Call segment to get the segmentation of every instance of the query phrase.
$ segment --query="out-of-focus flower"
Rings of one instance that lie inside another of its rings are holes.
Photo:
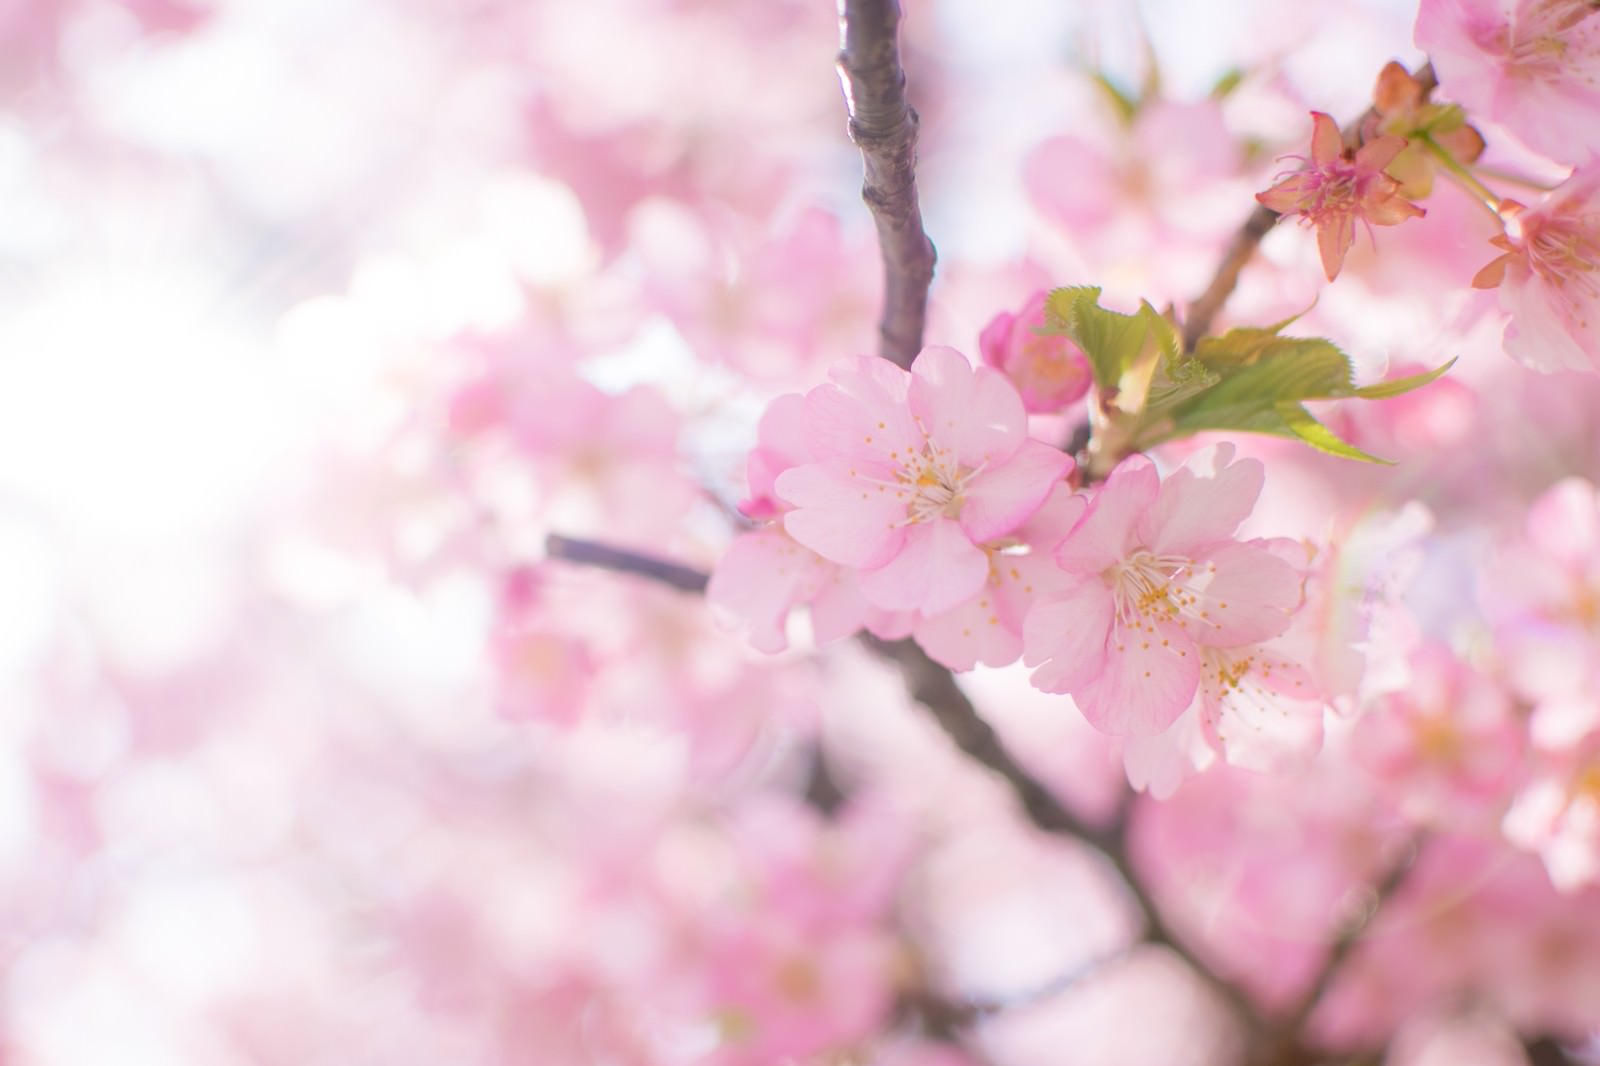
[[[1169,728],[1196,695],[1202,668],[1201,646],[1235,649],[1283,634],[1301,600],[1301,582],[1291,566],[1267,549],[1235,540],[1235,530],[1253,508],[1265,476],[1256,460],[1233,461],[1232,446],[1221,446],[1198,456],[1162,483],[1152,463],[1138,456],[1122,462],[1055,553],[1056,564],[1075,580],[1069,588],[1042,601],[1029,615],[1024,626],[1025,662],[1034,667],[1033,684],[1046,691],[1070,694],[1091,724],[1106,733],[1150,736]]]
[[[1600,126],[1592,120],[1600,105],[1600,23],[1595,5],[1585,0],[1422,0],[1415,28],[1415,43],[1429,54],[1444,89],[1470,110],[1503,125],[1528,146],[1560,162],[1573,163],[1600,150]]]
[[[1457,658],[1446,646],[1429,643],[1412,656],[1414,675],[1408,688],[1380,696],[1368,714],[1359,721],[1353,738],[1355,758],[1372,771],[1404,816],[1429,826],[1466,827],[1498,814],[1515,783],[1513,775],[1524,748],[1524,730],[1504,689]]]
[[[795,540],[835,563],[858,568],[861,588],[868,602],[888,610],[942,611],[965,601],[980,589],[989,574],[989,559],[980,546],[1021,526],[1074,464],[1064,452],[1026,436],[1026,416],[1020,397],[1003,375],[987,367],[975,368],[955,349],[933,346],[923,350],[908,373],[883,360],[864,356],[835,365],[832,383],[813,390],[806,397],[807,436],[815,462],[785,470],[774,482],[778,496],[794,508],[784,516],[784,527]]]
[[[1461,109],[1455,105],[1426,102],[1422,83],[1399,63],[1390,61],[1379,74],[1373,93],[1373,117],[1363,129],[1364,139],[1371,140],[1383,134],[1409,138],[1424,133],[1462,164],[1478,160],[1486,146],[1482,135],[1466,121]],[[1386,172],[1400,181],[1399,195],[1409,200],[1427,197],[1432,188],[1435,161],[1421,145],[1409,145],[1389,165]]]
[[[1298,216],[1304,225],[1315,226],[1322,263],[1329,281],[1337,276],[1353,239],[1357,220],[1367,225],[1395,225],[1426,212],[1399,195],[1399,183],[1383,171],[1407,145],[1402,137],[1382,136],[1351,152],[1344,147],[1337,124],[1326,113],[1314,112],[1311,154],[1304,166],[1256,197],[1260,203],[1283,216]]]
[[[1059,411],[1086,393],[1092,380],[1087,357],[1073,341],[1064,336],[1037,332],[1045,324],[1046,292],[1034,293],[1018,313],[1000,312],[980,334],[979,345],[984,362],[1005,374],[1017,388],[1028,412],[1049,413]]]
[[[1500,204],[1507,231],[1491,241],[1505,253],[1485,266],[1472,281],[1477,288],[1500,288],[1500,306],[1512,315],[1503,339],[1506,352],[1525,365],[1544,372],[1559,369],[1600,370],[1600,164],[1592,163],[1582,167],[1531,209],[1509,199]]]

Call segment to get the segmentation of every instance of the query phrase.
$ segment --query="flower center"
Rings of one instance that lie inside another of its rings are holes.
[[[1180,625],[1205,618],[1198,608],[1199,598],[1185,583],[1196,571],[1197,563],[1188,557],[1158,554],[1141,549],[1107,571],[1104,575],[1111,586],[1116,618],[1122,623],[1153,632],[1157,623],[1177,621]]]
[[[964,488],[983,468],[965,468],[955,461],[948,449],[939,449],[929,446],[894,473],[895,481],[904,486],[907,493],[907,522],[915,523],[941,518],[958,519],[964,503]]]

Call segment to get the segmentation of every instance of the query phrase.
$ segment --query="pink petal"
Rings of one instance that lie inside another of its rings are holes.
[[[1323,738],[1323,706],[1308,671],[1293,662],[1276,659],[1247,673],[1238,684],[1223,691],[1215,682],[1202,681],[1203,700],[1200,725],[1207,741],[1228,764],[1260,772],[1282,772],[1304,766],[1319,752]],[[1264,665],[1268,676],[1260,675]]]
[[[1101,731],[1115,735],[1150,736],[1164,731],[1183,713],[1195,696],[1200,674],[1200,656],[1197,648],[1175,623],[1156,623],[1153,632],[1116,626],[1108,636],[1104,668],[1085,686],[1073,693],[1074,700],[1090,724]]]
[[[1034,687],[1053,693],[1075,692],[1090,683],[1105,667],[1106,645],[1113,619],[1113,602],[1109,591],[1099,578],[1092,578],[1036,604],[1024,620],[1023,631],[1024,664],[1035,668],[1030,680]]]
[[[1348,250],[1354,239],[1354,225],[1352,216],[1345,211],[1318,219],[1316,227],[1320,257],[1329,281],[1336,279]]]
[[[1003,360],[1016,319],[1010,312],[1002,311],[995,316],[979,335],[979,348],[981,357],[986,364],[997,369],[1002,368]]]
[[[780,498],[797,508],[784,516],[784,527],[793,538],[829,560],[848,566],[867,567],[880,565],[897,553],[906,536],[902,524],[907,518],[905,502],[883,486],[891,479],[888,470],[860,460],[838,458],[785,470],[774,483]]]
[[[1531,506],[1525,521],[1530,538],[1536,545],[1565,563],[1581,569],[1592,565],[1600,555],[1600,499],[1593,485],[1581,478],[1569,477],[1546,490]]]
[[[810,606],[813,639],[819,645],[827,644],[853,634],[864,626],[874,611],[862,595],[854,570],[824,563],[825,569],[819,580],[820,588]]]
[[[889,610],[918,610],[932,614],[953,607],[975,594],[987,578],[989,567],[987,553],[972,544],[956,521],[940,517],[930,522],[921,522],[908,527],[901,550],[876,569],[863,569],[859,576],[862,592],[871,604]]]
[[[985,543],[1013,531],[1033,515],[1053,489],[1073,468],[1074,460],[1059,449],[1030,438],[1025,440],[1010,458],[986,469],[970,481],[963,492],[964,501],[959,517],[960,524],[974,543]]]
[[[1055,483],[1043,504],[1023,524],[1016,532],[1016,536],[1038,552],[1049,553],[1066,538],[1088,507],[1090,497],[1074,492],[1064,481]]]
[[[1313,129],[1311,152],[1312,162],[1322,168],[1339,158],[1343,152],[1343,144],[1338,125],[1328,114],[1312,111]]]
[[[1304,204],[1312,186],[1311,175],[1304,173],[1290,175],[1267,190],[1255,195],[1259,203],[1280,214],[1288,214],[1298,211]]]
[[[1201,558],[1204,569],[1187,587],[1199,597],[1194,607],[1200,614],[1199,624],[1189,620],[1187,630],[1197,643],[1221,648],[1261,642],[1284,633],[1303,597],[1300,576],[1290,564],[1268,550],[1248,544],[1230,543]]]
[[[1026,434],[1026,414],[1020,397],[1005,376],[988,367],[972,368],[964,356],[952,348],[931,345],[923,350],[912,365],[909,397],[910,409],[932,445],[951,451],[963,466],[974,467],[1006,459],[1018,448]]]
[[[970,670],[978,663],[993,667],[1003,666],[1015,661],[1021,655],[1022,643],[1020,632],[1006,623],[999,610],[993,585],[987,583],[978,593],[952,609],[921,617],[914,628],[913,637],[933,659],[951,670],[962,671]]]
[[[818,556],[775,528],[741,534],[733,541],[712,572],[706,592],[708,603],[724,623],[740,623],[748,629],[748,641],[758,650],[772,654],[787,649],[786,621],[792,608],[815,592],[826,564]]]
[[[819,459],[845,455],[889,461],[892,453],[903,455],[919,450],[924,440],[905,406],[910,375],[884,359],[862,356],[836,363],[830,374],[835,384],[813,388],[806,396],[807,437],[812,455]]]
[[[1160,488],[1160,480],[1152,463],[1141,456],[1133,456],[1119,464],[1092,500],[1084,516],[1055,551],[1056,563],[1072,574],[1097,574],[1127,557],[1131,552],[1137,527],[1144,513],[1156,501]]]
[[[1193,555],[1209,544],[1232,539],[1238,527],[1253,510],[1264,484],[1264,466],[1255,458],[1229,462],[1232,446],[1221,446],[1209,457],[1197,456],[1168,476],[1161,486],[1159,497],[1139,522],[1140,538],[1159,554]],[[1200,467],[1209,458],[1216,463],[1212,476],[1200,477]]]
[[[1359,172],[1380,172],[1392,162],[1408,146],[1405,138],[1393,135],[1386,135],[1367,142],[1356,152],[1354,160]]]

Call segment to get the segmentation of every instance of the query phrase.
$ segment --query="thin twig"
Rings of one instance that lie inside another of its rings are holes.
[[[704,593],[709,579],[708,575],[696,569],[652,556],[589,541],[551,534],[545,538],[546,557],[582,565],[637,575],[688,593]]]
[[[1254,254],[1261,241],[1281,217],[1278,213],[1258,204],[1230,242],[1207,288],[1190,304],[1183,329],[1185,351],[1193,351],[1198,342],[1209,330],[1215,317],[1232,293],[1245,266]],[[1370,123],[1378,116],[1375,108],[1370,108],[1358,118],[1342,128],[1342,136],[1347,147],[1358,148]],[[1437,78],[1430,61],[1412,75],[1420,84],[1423,101],[1437,86]]]
[[[923,227],[915,176],[918,117],[907,101],[898,44],[899,0],[839,0],[841,47],[837,65],[848,109],[850,138],[861,151],[864,167],[863,198],[873,213],[884,267],[885,297],[880,323],[880,355],[902,367],[909,367],[922,345],[928,294],[935,266],[935,250]]]
[[[1328,952],[1314,978],[1290,1010],[1277,1020],[1274,1027],[1285,1034],[1293,1034],[1301,1031],[1364,936],[1380,908],[1400,889],[1415,866],[1423,839],[1419,836],[1407,842],[1400,854],[1371,887],[1370,902],[1344,926],[1330,945]]]
[[[1186,351],[1192,351],[1209,329],[1213,320],[1233,291],[1243,270],[1264,237],[1281,218],[1277,212],[1258,204],[1232,239],[1205,291],[1191,303],[1184,323],[1183,338]]]

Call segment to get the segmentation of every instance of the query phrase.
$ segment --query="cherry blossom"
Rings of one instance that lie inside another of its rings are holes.
[[[1596,80],[1600,75],[1600,23],[1594,5],[1583,0],[1422,0],[1415,27],[1415,44],[1429,53],[1443,89],[1473,112],[1501,124],[1530,147],[1561,162],[1575,163],[1600,150],[1600,133],[1591,119],[1600,103]]]
[[[983,586],[967,600],[948,609],[919,615],[911,634],[934,660],[956,671],[970,670],[978,663],[995,667],[1012,664],[1021,656],[1023,623],[1034,603],[1070,582],[1070,578],[1056,566],[1050,552],[1068,533],[1088,503],[1084,496],[1073,494],[1064,483],[1057,483],[1048,499],[1019,530],[981,546],[988,559],[988,576]]]
[[[1405,139],[1389,135],[1379,137],[1352,151],[1344,147],[1337,123],[1326,113],[1313,112],[1313,132],[1310,156],[1300,169],[1282,177],[1272,188],[1256,195],[1259,202],[1281,215],[1299,217],[1302,224],[1316,228],[1320,258],[1329,281],[1335,280],[1354,239],[1357,220],[1366,225],[1395,225],[1425,212],[1399,195],[1399,183],[1383,171],[1406,147]]]
[[[751,646],[771,654],[788,648],[787,621],[791,611],[802,604],[808,606],[813,638],[820,644],[840,639],[865,627],[888,640],[905,635],[911,624],[910,613],[887,611],[867,603],[861,592],[854,570],[828,560],[796,541],[783,527],[782,515],[791,508],[776,495],[775,480],[786,470],[805,462],[804,398],[792,394],[775,399],[761,419],[758,444],[746,460],[750,495],[740,506],[744,514],[764,523],[760,528],[739,534],[714,567],[707,590],[708,603],[733,623],[745,627]]]
[[[1594,371],[1600,368],[1600,164],[1590,163],[1578,168],[1568,180],[1531,208],[1509,199],[1500,204],[1507,231],[1490,242],[1505,251],[1477,274],[1472,283],[1479,288],[1499,288],[1501,306],[1511,317],[1504,334],[1505,351],[1527,366],[1544,372],[1564,368]]]
[[[1247,517],[1261,490],[1264,472],[1258,460],[1234,460],[1231,447],[1217,447],[1161,480],[1150,461],[1133,457],[1117,467],[1053,557],[1074,583],[1039,603],[1024,624],[1024,661],[1035,668],[1032,682],[1046,691],[1071,694],[1086,718],[1102,732],[1151,736],[1168,728],[1195,697],[1203,669],[1201,648],[1230,649],[1258,643],[1284,632],[1301,600],[1300,582],[1292,567],[1266,548],[1234,539],[1237,526]],[[1211,666],[1231,678],[1240,663],[1214,654]]]
[[[816,461],[784,471],[775,481],[777,496],[793,508],[784,515],[784,528],[795,540],[833,562],[859,569],[860,587],[868,602],[885,609],[939,612],[970,598],[983,584],[989,572],[988,558],[979,546],[1021,526],[1074,464],[1063,452],[1026,436],[1026,415],[1018,393],[1000,373],[984,366],[975,369],[954,349],[936,346],[923,349],[908,373],[881,360],[864,357],[835,364],[832,383],[812,390],[805,398],[808,441]]]
[[[1403,815],[1422,824],[1440,826],[1470,826],[1497,819],[1518,779],[1514,776],[1525,746],[1525,730],[1514,714],[1510,695],[1491,678],[1471,668],[1446,647],[1429,643],[1412,656],[1413,676],[1407,688],[1378,697],[1356,726],[1352,754],[1375,775]]]

